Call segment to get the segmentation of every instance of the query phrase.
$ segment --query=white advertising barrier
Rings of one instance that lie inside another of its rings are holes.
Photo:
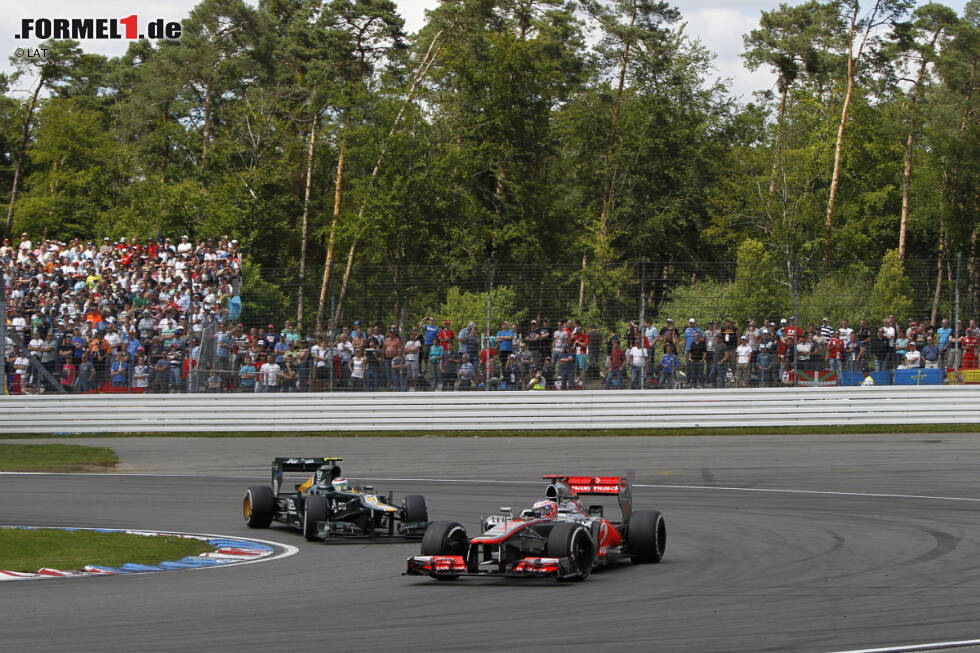
[[[607,429],[777,426],[781,427],[889,424],[980,424],[980,386],[883,386],[873,387],[726,390],[562,391],[379,393],[80,395],[0,396],[0,429],[6,433],[195,432],[212,431],[231,432],[268,431],[351,432],[385,431]]]

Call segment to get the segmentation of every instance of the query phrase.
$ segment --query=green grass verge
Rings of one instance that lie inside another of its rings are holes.
[[[25,445],[21,444],[2,444],[0,448],[0,471],[25,472],[69,472],[104,471],[113,468],[118,462],[116,455],[110,448],[62,444]]]
[[[186,432],[72,434],[72,438],[182,437],[364,437],[598,437],[631,436],[695,436],[792,435],[827,434],[829,435],[926,433],[980,433],[980,424],[929,424],[925,425],[904,424],[898,425],[781,426],[777,427],[735,427],[673,428],[565,430],[494,430],[478,431],[456,430],[408,431],[293,432],[273,431],[243,432]],[[15,434],[8,433],[0,435],[0,439],[32,439],[62,437],[51,434]]]
[[[44,567],[65,570],[81,570],[88,564],[118,567],[126,563],[153,564],[195,555],[214,550],[207,542],[195,539],[174,537],[153,537],[120,533],[99,533],[88,531],[67,531],[55,529],[26,530],[15,528],[0,528],[0,569],[11,571],[35,572]]]

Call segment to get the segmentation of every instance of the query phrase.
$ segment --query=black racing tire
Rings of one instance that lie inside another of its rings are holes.
[[[249,528],[267,528],[271,524],[275,509],[275,497],[270,486],[252,486],[247,489],[242,506],[244,521]]]
[[[405,522],[428,522],[427,506],[426,501],[423,495],[412,494],[414,495],[406,495],[403,500],[403,514]]]
[[[447,521],[440,521],[429,524],[423,536],[420,549],[422,555],[428,556],[439,555],[454,555],[465,556],[470,541],[463,526],[457,522]],[[459,575],[440,575],[432,576],[438,580],[450,581],[458,579]]]
[[[653,510],[638,510],[631,514],[628,523],[627,542],[631,560],[635,563],[657,563],[661,561],[666,550],[667,536],[664,518],[660,512]]]
[[[595,543],[589,530],[581,524],[570,522],[559,522],[551,530],[546,546],[546,556],[556,558],[569,558],[571,562],[571,572],[557,577],[558,581],[581,581],[588,577],[594,564],[597,554]]]
[[[302,524],[303,528],[303,534],[306,540],[311,541],[317,541],[321,539],[318,534],[317,522],[328,521],[328,500],[325,496],[312,494],[306,498],[304,503],[303,520]]]

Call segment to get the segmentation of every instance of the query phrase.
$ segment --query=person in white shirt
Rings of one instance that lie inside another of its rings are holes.
[[[419,355],[422,345],[417,328],[413,328],[403,347],[405,362],[407,366],[407,374],[409,391],[414,391],[415,382],[419,377]]]
[[[177,255],[186,254],[190,254],[193,250],[193,244],[189,240],[188,236],[185,235],[181,237],[181,243],[177,247]]]
[[[904,362],[898,366],[901,369],[918,369],[921,365],[921,354],[918,350],[915,342],[913,341],[908,344],[908,350],[905,355]]]
[[[639,346],[639,343],[635,343],[627,353],[627,357],[630,362],[632,370],[631,385],[631,389],[642,389],[643,385],[643,377],[648,354],[647,350]]]
[[[281,372],[280,366],[273,361],[265,361],[259,371],[260,384],[263,390],[258,390],[258,383],[257,386],[257,391],[262,392],[279,392],[279,376]]]
[[[753,352],[752,347],[748,344],[746,336],[742,335],[740,339],[740,343],[736,349],[736,368],[735,372],[736,380],[736,387],[743,388],[748,387],[750,377],[752,356]]]

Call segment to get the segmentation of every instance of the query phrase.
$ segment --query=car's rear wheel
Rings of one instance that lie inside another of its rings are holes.
[[[304,504],[303,521],[303,536],[309,541],[315,541],[321,539],[318,534],[318,522],[323,522],[328,520],[328,502],[327,498],[321,495],[309,495],[306,499]]]
[[[254,486],[248,488],[244,497],[242,507],[244,520],[247,526],[253,528],[267,528],[271,523],[275,509],[275,498],[271,489],[267,486]]]
[[[653,510],[641,510],[633,512],[630,516],[628,524],[627,542],[631,559],[635,563],[656,563],[661,561],[665,552],[667,535],[664,519],[660,512]]]
[[[562,581],[577,580],[584,580],[591,572],[596,556],[596,547],[589,530],[582,525],[570,522],[559,522],[551,530],[546,546],[546,556],[556,558],[567,558],[570,562],[570,569],[565,573],[560,573],[556,580]]]
[[[405,522],[428,522],[427,505],[423,495],[412,494],[414,495],[406,495],[403,500],[403,513]]]
[[[446,555],[459,556],[465,556],[469,540],[463,526],[457,522],[447,521],[440,521],[429,524],[423,536],[420,549],[421,555],[428,556]],[[456,580],[459,575],[441,575],[433,576],[439,580]]]

